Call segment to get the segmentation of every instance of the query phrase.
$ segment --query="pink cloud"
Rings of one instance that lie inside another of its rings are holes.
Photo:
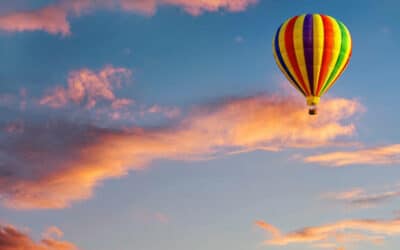
[[[168,118],[175,118],[179,116],[181,112],[179,108],[175,107],[165,107],[158,105],[153,105],[149,107],[142,110],[141,115],[143,116],[147,114],[161,114]]]
[[[19,230],[13,226],[9,225],[0,225],[0,250],[20,250],[24,249],[29,250],[78,250],[78,248],[72,243],[65,241],[60,240],[63,234],[61,230],[55,227],[48,228],[48,231],[43,234],[43,238],[38,242],[35,242],[26,232]]]
[[[120,8],[124,10],[125,11],[141,13],[147,15],[154,15],[156,11],[158,3],[158,0],[140,0],[136,1],[132,0],[120,0],[114,2],[119,2]]]
[[[202,12],[207,11],[214,12],[220,9],[225,9],[229,11],[236,12],[242,11],[246,9],[249,5],[256,4],[259,0],[205,0],[201,1],[185,0],[160,0],[159,3],[161,4],[165,4],[179,6],[189,13],[193,15],[200,15]]]
[[[116,110],[117,110],[130,105],[134,103],[135,102],[131,99],[123,98],[115,100],[112,103],[112,108]]]
[[[257,3],[259,0],[61,0],[56,3],[40,9],[35,10],[21,11],[9,13],[0,16],[0,29],[11,32],[32,31],[45,31],[51,34],[60,34],[64,36],[71,34],[70,25],[68,18],[72,15],[78,16],[97,9],[121,9],[125,11],[149,15],[153,15],[160,6],[175,6],[183,9],[188,13],[194,15],[199,15],[205,11],[214,12],[223,9],[233,12],[243,11],[249,6]]]
[[[252,97],[231,99],[212,105],[206,105],[195,108],[190,114],[167,126],[154,128],[136,127],[117,129],[100,128],[95,126],[65,122],[48,122],[44,124],[26,124],[23,133],[10,136],[0,142],[0,157],[5,167],[1,170],[6,174],[0,175],[0,192],[4,205],[18,209],[47,209],[64,208],[77,201],[87,199],[93,195],[94,188],[105,179],[122,177],[132,170],[140,170],[150,165],[153,160],[161,159],[182,160],[201,160],[214,156],[232,152],[258,150],[281,150],[287,148],[308,148],[337,145],[340,137],[353,136],[356,126],[347,120],[362,110],[361,106],[357,101],[341,99],[326,99],[318,117],[307,116],[302,99],[277,95],[261,95]]]
[[[158,212],[154,214],[155,219],[159,222],[165,224],[170,222],[170,218],[165,214],[160,212]]]
[[[39,104],[44,105],[54,108],[60,108],[64,107],[69,103],[70,99],[68,92],[69,91],[64,88],[59,86],[57,86],[48,94],[40,99]]]
[[[42,30],[47,32],[51,34],[61,34],[65,36],[70,34],[70,25],[67,19],[67,12],[63,9],[58,6],[54,5],[55,6],[49,6],[42,9],[29,11],[15,12],[6,14],[0,17],[0,29],[10,32],[33,31]]]
[[[111,121],[123,121],[131,123],[140,119],[145,119],[149,116],[158,116],[169,119],[174,119],[181,115],[181,110],[177,107],[168,107],[155,104],[150,106],[140,105],[134,105],[135,101],[132,99],[118,96],[124,86],[132,81],[132,71],[125,68],[109,65],[97,71],[84,68],[70,72],[68,77],[66,86],[58,85],[50,89],[45,91],[44,95],[38,100],[33,99],[29,101],[36,105],[46,106],[55,109],[69,108],[74,110],[74,116],[78,115],[96,121],[102,121],[103,125]],[[17,102],[16,96],[14,101]]]
[[[16,120],[18,121],[9,122],[5,125],[3,129],[6,133],[10,134],[14,134],[23,133],[24,129],[24,122],[20,120]]]
[[[83,69],[71,72],[68,78],[68,84],[67,88],[60,86],[58,86],[51,91],[40,100],[39,103],[53,108],[61,108],[71,103],[82,105],[89,109],[94,108],[99,101],[105,101],[110,102],[113,108],[119,108],[133,103],[133,101],[125,98],[119,99],[115,96],[114,91],[115,89],[120,87],[123,80],[129,80],[132,73],[131,71],[125,68],[116,68],[112,66],[107,66],[98,72],[95,72],[88,69]]]

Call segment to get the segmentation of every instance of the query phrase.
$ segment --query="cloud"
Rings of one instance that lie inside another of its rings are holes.
[[[154,217],[159,223],[166,224],[170,222],[170,218],[165,214],[160,212],[158,212],[154,214]]]
[[[149,114],[161,114],[166,117],[169,118],[175,118],[179,116],[181,112],[179,108],[175,107],[165,107],[158,105],[152,105],[152,106],[142,109],[141,114],[143,116]]]
[[[363,149],[352,151],[345,151],[335,152],[311,156],[304,158],[304,161],[310,163],[317,163],[323,165],[335,167],[342,167],[350,165],[391,165],[395,164],[400,163],[400,144],[394,144],[390,145],[378,147]]]
[[[51,34],[61,34],[65,36],[70,34],[70,25],[67,19],[67,12],[61,8],[57,6],[49,6],[38,10],[26,11],[14,12],[10,13],[0,16],[0,29],[5,31],[12,32],[31,31],[42,30],[47,32]]]
[[[258,0],[61,0],[56,3],[40,9],[24,11],[17,11],[5,14],[0,17],[0,30],[11,32],[32,31],[44,31],[53,34],[60,34],[64,36],[70,35],[71,33],[69,20],[70,16],[79,16],[91,11],[98,9],[120,9],[127,12],[132,12],[147,15],[153,15],[159,6],[175,6],[183,9],[188,13],[192,15],[199,15],[206,11],[213,12],[223,9],[233,12],[243,11],[250,5],[256,4]]]
[[[351,190],[338,193],[331,193],[324,195],[327,197],[332,198],[338,200],[351,200],[357,197],[358,197],[364,193],[364,190],[360,188],[356,188]]]
[[[22,133],[24,129],[24,125],[23,121],[20,120],[9,122],[3,126],[3,131],[10,134],[18,133]]]
[[[0,249],[5,250],[20,250],[24,249],[35,250],[78,250],[78,248],[73,244],[69,242],[60,240],[63,234],[61,230],[55,227],[48,228],[49,231],[45,232],[42,239],[38,242],[36,242],[25,232],[21,231],[10,225],[0,225]]]
[[[116,99],[111,103],[112,107],[114,110],[118,110],[130,105],[134,103],[135,102],[131,99],[126,98],[122,98],[120,99]]]
[[[81,3],[78,1],[73,1],[70,3],[65,2],[64,6],[69,9],[73,8],[75,12],[81,12],[90,8],[119,8],[125,11],[151,15],[155,13],[158,7],[165,5],[174,6],[184,9],[188,13],[194,15],[199,15],[206,11],[213,12],[223,9],[234,12],[244,11],[249,6],[257,3],[259,0],[96,0],[86,0]]]
[[[57,227],[53,226],[50,227],[42,234],[43,238],[52,238],[54,237],[59,238],[63,237],[64,233],[63,234],[62,230]]]
[[[13,108],[18,107],[21,111],[25,110],[27,104],[27,100],[26,100],[28,96],[27,91],[25,88],[21,88],[19,91],[19,95],[7,93],[0,93],[0,108]]]
[[[61,86],[57,86],[41,99],[39,103],[56,109],[64,107],[71,103],[82,105],[89,109],[94,108],[99,101],[104,101],[111,102],[111,104],[114,109],[118,109],[133,103],[133,100],[122,98],[120,99],[115,96],[114,89],[120,87],[122,81],[130,78],[132,73],[131,71],[125,68],[116,68],[112,66],[107,66],[98,72],[94,72],[88,69],[83,69],[71,72],[68,79],[68,84],[67,89]]]
[[[313,247],[343,249],[343,245],[361,242],[365,242],[375,244],[381,244],[388,236],[399,235],[400,233],[400,219],[386,220],[366,220],[354,219],[352,220],[344,220],[333,223],[320,226],[308,227],[303,228],[287,233],[283,233],[274,226],[262,221],[255,222],[257,226],[270,234],[271,238],[263,242],[267,245],[276,246],[284,246],[294,244],[306,244]]]
[[[118,123],[125,123],[125,126],[133,126],[129,124],[141,122],[145,123],[150,122],[175,119],[181,115],[181,109],[174,106],[162,106],[158,104],[145,105],[136,103],[133,99],[127,97],[127,92],[122,89],[133,82],[132,71],[126,68],[108,65],[98,70],[93,70],[85,68],[75,70],[69,73],[65,85],[56,85],[44,91],[39,97],[29,96],[27,90],[23,88],[19,89],[19,94],[4,93],[0,93],[0,108],[9,113],[0,119],[0,132],[18,133],[24,130],[24,120],[22,116],[29,116],[30,112],[33,116],[48,117],[63,117],[60,119],[77,119],[94,122],[104,127],[108,127]]]
[[[326,193],[323,197],[334,200],[344,202],[349,205],[357,207],[366,208],[373,207],[378,205],[392,200],[396,198],[400,197],[400,190],[399,186],[391,187],[391,190],[375,193],[369,193],[361,188],[357,188],[342,192],[334,193]]]
[[[200,15],[203,11],[208,11],[212,12],[217,11],[220,9],[225,9],[229,11],[236,12],[245,10],[249,5],[256,4],[259,0],[205,0],[201,1],[195,0],[158,0],[159,5],[172,5],[181,7],[187,12],[193,15]]]
[[[281,237],[281,233],[279,229],[274,226],[263,221],[256,221],[256,223],[255,224],[260,228],[266,231],[271,234],[274,238],[279,237]]]
[[[134,213],[135,219],[150,225],[157,225],[168,224],[171,222],[171,218],[166,214],[164,212],[158,211],[150,211],[146,209],[145,210],[135,211]]]
[[[8,207],[20,209],[37,209],[64,208],[77,201],[91,197],[96,186],[106,179],[124,176],[131,170],[139,170],[148,166],[154,160],[160,159],[183,160],[200,160],[231,152],[258,150],[279,150],[287,148],[309,148],[334,145],[343,142],[340,138],[354,135],[355,125],[347,120],[363,109],[357,101],[342,99],[326,99],[322,106],[321,115],[311,118],[307,113],[302,99],[278,95],[258,95],[249,97],[228,99],[223,101],[194,108],[189,114],[164,126],[148,127],[109,128],[69,121],[53,121],[41,122],[25,121],[23,133],[6,134],[0,142],[0,200]]]
[[[0,94],[0,107],[7,107],[14,104],[15,102],[16,97],[14,95],[8,94]]]

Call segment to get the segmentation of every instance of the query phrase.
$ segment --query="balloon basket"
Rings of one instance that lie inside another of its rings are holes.
[[[316,106],[312,105],[309,109],[309,112],[308,112],[310,116],[313,116],[318,114],[318,112],[316,111],[318,111]]]

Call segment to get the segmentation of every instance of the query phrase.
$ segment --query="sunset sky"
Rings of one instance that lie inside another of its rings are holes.
[[[10,0],[0,4],[0,250],[259,250],[306,250],[317,249],[340,250],[390,250],[398,248],[400,240],[400,132],[399,104],[400,4],[396,0],[334,1],[312,0]],[[271,50],[273,37],[280,24],[290,17],[305,13],[322,13],[335,17],[347,25],[353,40],[353,57],[346,71],[320,103],[318,116],[309,116],[304,98],[290,85],[276,66]]]

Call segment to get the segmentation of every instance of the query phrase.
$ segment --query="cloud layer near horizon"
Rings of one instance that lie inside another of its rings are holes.
[[[284,246],[294,244],[306,244],[314,247],[334,249],[345,249],[344,246],[350,244],[360,242],[368,242],[374,244],[381,244],[389,236],[400,234],[400,219],[386,220],[374,220],[366,219],[362,220],[358,219],[353,220],[344,220],[320,226],[308,227],[303,228],[287,233],[283,233],[276,227],[264,221],[257,221],[256,225],[270,234],[271,238],[263,242],[267,245],[278,246]]]
[[[27,233],[20,230],[10,225],[4,225],[0,224],[0,249],[3,250],[78,250],[78,248],[73,244],[69,242],[60,240],[64,233],[59,229],[55,227],[51,227],[43,233],[43,238],[39,242],[35,242]]]
[[[160,6],[167,5],[180,7],[188,13],[196,16],[201,14],[206,11],[213,12],[223,9],[233,12],[243,11],[250,5],[256,4],[259,0],[61,0],[55,3],[36,10],[19,11],[11,12],[0,16],[0,29],[9,32],[34,31],[45,31],[51,34],[59,34],[66,36],[71,34],[70,24],[68,18],[71,16],[79,16],[85,13],[98,9],[120,9],[124,11],[148,15],[153,15]]]
[[[355,125],[351,123],[343,124],[346,119],[353,116],[363,108],[358,102],[344,99],[334,99],[326,100],[323,105],[324,110],[317,118],[308,116],[304,108],[303,100],[291,96],[269,95],[260,95],[249,97],[226,100],[212,105],[203,105],[192,110],[189,115],[167,126],[154,128],[138,127],[130,127],[121,129],[99,127],[95,125],[64,121],[52,121],[40,122],[24,121],[24,129],[18,133],[5,133],[0,143],[0,198],[3,204],[9,207],[20,209],[45,209],[66,207],[75,201],[89,198],[92,194],[95,186],[105,179],[119,177],[127,174],[129,170],[138,170],[148,166],[151,161],[158,159],[187,160],[201,160],[220,154],[238,151],[263,150],[278,150],[286,148],[309,148],[334,145],[338,143],[338,138],[351,136],[355,131]]]
[[[360,208],[367,208],[374,207],[400,197],[400,186],[396,185],[388,188],[384,191],[374,193],[368,192],[361,188],[356,188],[349,190],[341,192],[331,193],[324,194],[323,197],[329,199],[346,203],[348,205]]]
[[[396,164],[400,163],[400,144],[392,144],[394,145],[389,145],[351,151],[345,151],[333,152],[324,154],[314,155],[304,158],[304,161],[310,163],[317,163],[323,165],[334,167],[343,167],[351,165],[389,165]]]

